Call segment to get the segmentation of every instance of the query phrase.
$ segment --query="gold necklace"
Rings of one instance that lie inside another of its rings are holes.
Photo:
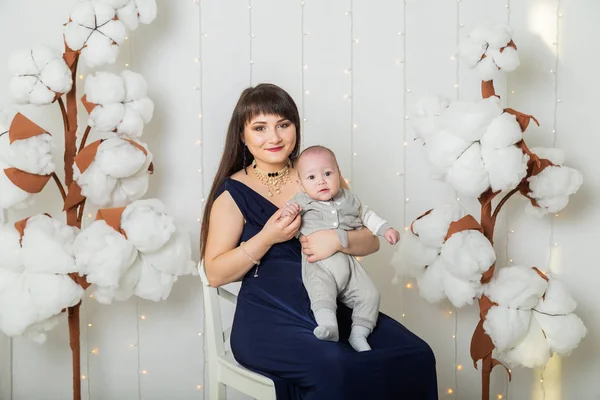
[[[276,194],[280,194],[282,186],[289,182],[290,182],[289,165],[287,165],[282,169],[278,171],[274,172],[266,172],[261,170],[256,164],[256,160],[252,161],[253,169],[255,174],[261,182],[263,184],[266,186],[270,197],[272,197],[274,191]]]

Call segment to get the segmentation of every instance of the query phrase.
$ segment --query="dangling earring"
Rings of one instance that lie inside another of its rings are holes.
[[[244,142],[243,153],[243,166],[246,176],[247,174],[247,170],[246,165],[247,167],[246,158],[246,147],[247,147],[245,143]]]

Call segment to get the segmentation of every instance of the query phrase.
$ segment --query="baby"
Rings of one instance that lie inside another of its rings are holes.
[[[336,157],[332,151],[322,146],[312,146],[302,151],[296,166],[302,189],[283,209],[282,215],[302,215],[302,224],[298,234],[308,235],[318,230],[335,229],[341,244],[345,249],[348,245],[348,230],[361,229],[364,225],[372,232],[384,237],[392,245],[397,244],[400,234],[383,220],[361,203],[357,196],[347,189],[340,188],[340,172]],[[313,312],[318,326],[314,330],[315,336],[321,340],[338,341],[339,335],[336,315],[337,299],[353,310],[352,319],[352,326],[349,342],[356,351],[367,351],[372,349],[366,340],[375,326],[379,311],[380,296],[374,284],[360,263],[353,256],[339,252],[324,260],[313,263],[307,261],[307,256],[302,253],[302,278],[310,299]]]

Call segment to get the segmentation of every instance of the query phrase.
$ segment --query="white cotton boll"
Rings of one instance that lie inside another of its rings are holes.
[[[489,188],[490,184],[488,175],[483,161],[481,157],[480,143],[474,142],[452,165],[449,169],[446,175],[446,182],[450,184],[461,196],[477,197],[482,193]]]
[[[529,186],[531,191],[530,195],[536,199],[542,199],[548,197],[567,195],[572,195],[578,190],[583,181],[582,174],[578,171],[568,167],[550,166],[537,175],[529,178]]]
[[[38,79],[34,76],[19,76],[11,79],[9,86],[11,96],[14,102],[18,104],[25,104],[30,102],[29,98],[32,88],[36,83]]]
[[[497,149],[501,149],[517,143],[521,141],[523,137],[523,134],[515,116],[509,113],[503,113],[493,119],[487,127],[481,139],[481,144],[483,148]]]
[[[115,207],[119,207],[124,206],[134,201],[141,199],[147,191],[149,186],[149,172],[144,170],[131,177],[120,179],[111,196],[111,203]]]
[[[433,133],[428,139],[426,145],[428,159],[435,173],[445,174],[448,169],[469,146],[469,142],[462,139],[445,130],[440,130]]]
[[[46,65],[41,74],[40,78],[44,84],[48,86],[48,88],[57,93],[66,93],[70,91],[72,87],[72,76],[70,70],[62,57],[60,57],[52,60]]]
[[[152,22],[156,18],[157,14],[157,5],[155,0],[134,0],[138,11],[139,20],[141,23],[148,24]]]
[[[145,261],[157,269],[168,274],[179,276],[197,273],[196,264],[191,259],[191,246],[189,234],[179,230],[174,233],[166,244],[156,251],[143,254]]]
[[[442,274],[442,285],[444,289],[444,292],[449,301],[457,308],[461,308],[467,305],[473,304],[474,299],[478,298],[481,296],[483,289],[479,280],[475,281],[467,281],[456,277],[448,271],[448,265]]]
[[[541,159],[546,159],[556,165],[562,165],[565,161],[565,153],[563,149],[555,148],[531,147],[530,151],[535,154]]]
[[[531,202],[527,202],[524,210],[527,215],[530,215],[538,218],[542,218],[548,214],[548,209],[541,207],[537,207],[532,205]],[[565,196],[566,200],[565,205],[565,207],[568,202],[568,198]]]
[[[516,146],[511,146],[501,149],[491,149],[483,146],[481,153],[489,179],[490,185],[493,191],[511,190],[517,186],[527,174],[527,163],[529,160],[529,156]]]
[[[454,234],[443,244],[441,251],[441,256],[444,260],[448,271],[458,278],[463,280],[472,281],[479,281],[483,272],[487,271],[493,264],[496,260],[496,255],[493,247],[485,236],[478,231],[474,230],[466,230]]]
[[[105,64],[114,64],[118,56],[119,48],[117,44],[116,46],[109,37],[98,34],[93,34],[87,39],[86,46],[81,50],[81,54],[86,62],[87,66],[90,68],[94,68],[99,67]]]
[[[154,102],[147,97],[143,97],[128,104],[128,107],[136,111],[140,116],[145,124],[149,123],[152,118],[154,110]]]
[[[116,287],[122,274],[132,265],[137,256],[137,252],[133,245],[121,234],[108,225],[102,219],[94,222],[86,229],[78,235],[74,243],[74,255],[76,263],[81,275],[87,275],[87,282],[103,287]]]
[[[504,307],[517,308],[527,310],[536,306],[540,297],[546,292],[548,285],[546,281],[531,267],[517,266],[506,266],[497,270],[495,276],[492,280],[486,287],[486,295],[493,301]]]
[[[483,43],[471,40],[466,40],[461,43],[459,47],[459,53],[461,57],[469,68],[473,68],[481,59],[486,50],[486,45]]]
[[[17,273],[22,272],[24,267],[22,263],[21,256],[22,250],[20,244],[20,234],[14,226],[13,224],[0,224],[0,267]]]
[[[74,22],[89,27],[96,27],[96,19],[94,5],[91,1],[81,1],[76,3],[71,14],[70,19]]]
[[[115,20],[111,17],[107,22],[103,23],[102,27],[99,29],[103,35],[111,39],[111,43],[113,41],[118,44],[112,46],[118,52],[119,47],[117,46],[123,44],[127,33],[127,30],[124,24],[120,20]]]
[[[577,305],[575,301],[571,296],[568,289],[565,284],[561,281],[553,278],[548,281],[548,287],[543,297],[539,299],[539,301],[535,308],[537,310],[542,313],[553,314],[566,314],[574,312]]]
[[[487,45],[489,38],[491,35],[491,27],[482,25],[476,27],[468,34],[468,40],[478,44]]]
[[[136,73],[129,70],[125,70],[121,72],[121,75],[125,89],[125,96],[124,101],[129,102],[146,96],[147,90],[147,85],[145,80],[141,74]]]
[[[534,313],[534,317],[539,323],[545,334],[548,344],[552,350],[562,356],[566,356],[570,354],[572,350],[576,348],[580,342],[587,334],[587,329],[580,318],[576,314],[571,314],[560,316],[551,316],[538,313]]]
[[[88,76],[85,82],[85,92],[88,101],[97,104],[117,103],[123,101],[125,97],[125,90],[122,78],[117,75],[107,72],[99,71],[92,75]]]
[[[34,174],[41,175],[48,175],[55,171],[55,165],[53,161],[53,152],[52,137],[48,134],[42,134],[30,138],[14,141],[11,145],[8,133],[0,136],[0,158],[15,168]]]
[[[76,22],[73,21],[66,24],[63,31],[64,37],[66,43],[69,48],[74,50],[78,50],[82,49],[90,34],[90,29],[83,26]],[[92,21],[92,25],[88,26],[94,26]]]
[[[177,281],[178,277],[160,271],[153,267],[141,256],[142,260],[141,274],[140,279],[135,289],[135,294],[141,298],[157,302],[166,299],[170,294],[173,284]]]
[[[498,49],[507,46],[511,40],[512,33],[509,26],[504,25],[498,25],[494,26],[487,27],[486,40],[492,48]]]
[[[130,1],[129,3],[122,7],[117,10],[117,15],[120,21],[122,21],[127,28],[132,31],[138,28],[139,24],[138,11],[135,5],[134,1]]]
[[[418,101],[415,107],[415,114],[418,116],[439,116],[442,112],[444,110],[450,106],[450,99],[444,96],[437,95],[435,96],[431,96],[425,97]]]
[[[33,197],[28,193],[24,191],[12,183],[3,170],[11,167],[5,163],[0,158],[0,208],[7,209],[11,208],[16,209],[24,209],[31,205],[33,201]]]
[[[62,222],[41,214],[29,218],[27,222],[22,240],[22,257],[26,270],[31,273],[62,274],[77,272],[72,245],[78,233],[78,228],[69,226]]]
[[[130,242],[141,252],[152,252],[157,250],[165,244],[176,230],[175,226],[172,219],[164,210],[164,205],[157,199],[145,199],[135,201],[126,207],[122,215],[121,222],[121,226],[125,231]]]
[[[42,83],[38,81],[33,87],[29,94],[29,103],[36,105],[46,105],[50,104],[54,101],[55,97],[55,93],[49,89]]]
[[[139,113],[132,108],[126,105],[125,109],[125,113],[122,120],[119,124],[117,128],[117,132],[126,136],[137,139],[141,136],[143,131],[144,123]]]
[[[34,61],[31,49],[20,49],[13,52],[10,56],[8,60],[8,70],[11,75],[36,75],[40,72],[38,67]]]
[[[116,287],[97,287],[94,292],[94,296],[99,303],[106,304],[111,304],[113,300],[120,301],[125,301],[134,295],[135,288],[139,281],[141,276],[141,272],[143,263],[139,257],[136,257],[134,262],[122,275]]]
[[[530,325],[528,333],[523,340],[512,349],[506,352],[499,354],[498,358],[503,361],[511,367],[522,365],[528,368],[542,367],[547,363],[550,357],[550,349],[543,332],[535,318],[531,318]]]
[[[503,111],[499,104],[499,99],[493,96],[476,102],[458,101],[453,102],[441,115],[442,124],[444,128],[468,142],[477,141],[481,139],[483,134],[493,119],[501,115]]]
[[[485,81],[489,81],[495,79],[499,73],[498,67],[495,63],[492,57],[485,57],[475,66],[474,70],[481,80]]]
[[[136,174],[145,163],[146,159],[146,155],[138,148],[129,142],[117,137],[113,137],[103,141],[99,146],[95,158],[98,167],[103,174],[118,178],[125,178]]]
[[[517,51],[512,47],[505,47],[502,51],[494,49],[488,50],[488,55],[492,57],[496,65],[501,69],[506,72],[511,72],[515,70],[519,67],[520,63],[520,59]]]
[[[511,309],[504,307],[493,306],[489,310],[484,321],[483,326],[485,332],[489,335],[498,351],[502,352],[506,351],[515,346],[525,338],[528,332],[532,315],[530,311],[526,311]]]
[[[434,262],[438,255],[438,249],[425,246],[418,236],[409,231],[402,234],[398,244],[398,248],[393,257],[391,263],[399,276],[407,275],[415,277],[419,276],[423,273],[426,266]]]
[[[126,108],[124,104],[120,103],[112,103],[110,104],[101,104],[96,106],[91,112],[88,120],[88,124],[100,131],[114,131],[122,120],[125,115]]]
[[[98,165],[93,161],[82,175],[74,162],[74,178],[79,186],[81,187],[81,193],[93,204],[100,207],[108,206],[110,203],[112,193],[117,184],[117,179],[103,174]]]
[[[443,261],[439,258],[426,268],[422,275],[416,278],[420,296],[424,298],[427,301],[434,304],[439,302],[445,299],[442,280],[443,279],[444,269]]]
[[[425,246],[436,249],[436,251],[441,247],[447,234],[450,223],[461,218],[463,213],[456,205],[445,205],[435,208],[427,215],[413,222],[413,231],[418,235],[420,240]]]

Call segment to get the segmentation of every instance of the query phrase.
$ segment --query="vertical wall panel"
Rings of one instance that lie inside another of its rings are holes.
[[[351,154],[350,145],[351,121],[351,76],[345,72],[351,66],[351,46],[360,45],[352,42],[350,4],[349,0],[322,1],[310,0],[304,4],[304,62],[307,67],[304,73],[304,106],[305,118],[303,139],[305,147],[318,144],[331,148],[336,153],[343,176],[347,176],[351,170]]]

